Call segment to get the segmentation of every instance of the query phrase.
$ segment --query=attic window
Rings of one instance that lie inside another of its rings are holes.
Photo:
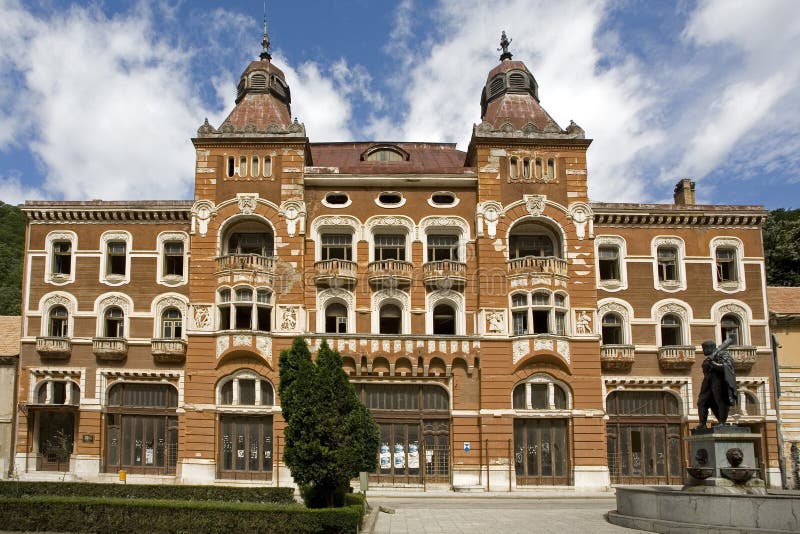
[[[509,86],[514,89],[525,89],[527,85],[525,81],[525,76],[521,73],[511,73],[509,76]]]
[[[361,154],[361,161],[384,162],[390,162],[409,161],[409,154],[398,146],[390,145],[384,145],[380,146],[373,146]]]
[[[288,92],[285,83],[279,78],[273,75],[272,78],[272,86],[278,94],[282,96],[286,96]]]
[[[406,202],[401,193],[397,192],[382,192],[376,200],[376,204],[383,207],[398,207],[403,205]]]
[[[445,191],[440,191],[432,194],[428,202],[431,206],[438,207],[450,207],[454,206],[458,204],[459,200],[454,193]]]
[[[251,77],[251,87],[255,89],[266,89],[267,82],[266,77],[262,74],[256,74]]]
[[[344,207],[349,206],[351,202],[348,195],[346,193],[338,192],[331,192],[327,193],[323,200],[323,204],[330,207]]]

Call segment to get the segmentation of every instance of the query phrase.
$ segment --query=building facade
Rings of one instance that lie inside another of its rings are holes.
[[[0,479],[7,478],[13,465],[14,451],[14,428],[16,409],[17,371],[19,360],[20,338],[20,316],[0,316]]]
[[[278,395],[278,354],[300,335],[315,349],[325,339],[342,354],[346,372],[381,427],[375,484],[517,489],[546,486],[606,487],[611,483],[681,483],[687,459],[682,439],[697,422],[696,395],[702,379],[700,341],[733,337],[740,387],[740,421],[763,436],[758,459],[766,477],[774,481],[778,468],[773,369],[768,343],[760,207],[696,205],[691,181],[677,185],[674,205],[592,203],[588,197],[586,151],[591,142],[574,122],[562,129],[540,105],[537,82],[526,66],[506,52],[488,75],[481,97],[481,124],[475,125],[466,153],[447,143],[401,142],[310,143],[304,126],[291,118],[291,93],[281,70],[271,62],[267,38],[263,53],[242,72],[233,110],[218,128],[206,122],[197,131],[194,202],[27,202],[28,220],[16,462],[21,477],[38,478],[59,470],[79,479],[115,479],[118,473],[170,481],[290,483],[290,474],[281,463],[283,426]]]
[[[768,287],[767,290],[770,318],[771,331],[776,343],[780,381],[779,392],[780,425],[782,453],[785,464],[786,476],[785,484],[790,488],[800,489],[800,287]]]

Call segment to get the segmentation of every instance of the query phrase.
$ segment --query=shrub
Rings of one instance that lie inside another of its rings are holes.
[[[179,500],[251,502],[289,504],[294,503],[293,489],[284,487],[246,487],[161,485],[121,484],[87,483],[77,482],[34,482],[0,481],[0,497],[60,496],[85,497],[111,497],[135,499],[164,499]]]
[[[332,534],[356,532],[364,513],[363,501],[348,496],[347,507],[311,510],[298,504],[290,505],[152,500],[66,497],[47,496],[24,498],[0,498],[0,522],[5,530],[118,533],[146,532],[151,533],[241,533],[245,532],[272,533],[328,533]]]

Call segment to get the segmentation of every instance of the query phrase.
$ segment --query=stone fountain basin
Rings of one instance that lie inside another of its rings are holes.
[[[800,532],[800,492],[760,495],[732,494],[708,494],[687,492],[673,487],[645,486],[616,486],[617,510],[607,513],[607,519],[614,525],[654,532],[715,532],[728,534],[758,532],[793,533]]]
[[[700,480],[704,480],[714,475],[714,467],[690,467],[685,469],[692,478]]]
[[[740,467],[728,467],[726,468],[720,468],[720,473],[722,477],[732,481],[737,484],[743,484],[749,481],[754,476],[755,476],[758,470],[754,468]]]

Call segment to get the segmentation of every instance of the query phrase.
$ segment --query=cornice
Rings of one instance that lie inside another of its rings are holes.
[[[703,205],[679,206],[668,204],[659,205],[653,204],[627,204],[591,203],[595,225],[602,226],[724,226],[759,227],[768,214],[761,206],[713,206]]]
[[[190,221],[192,201],[160,201],[133,203],[119,202],[38,202],[27,202],[22,208],[30,223],[63,222],[88,223],[113,222],[155,223],[167,222],[186,222]]]

